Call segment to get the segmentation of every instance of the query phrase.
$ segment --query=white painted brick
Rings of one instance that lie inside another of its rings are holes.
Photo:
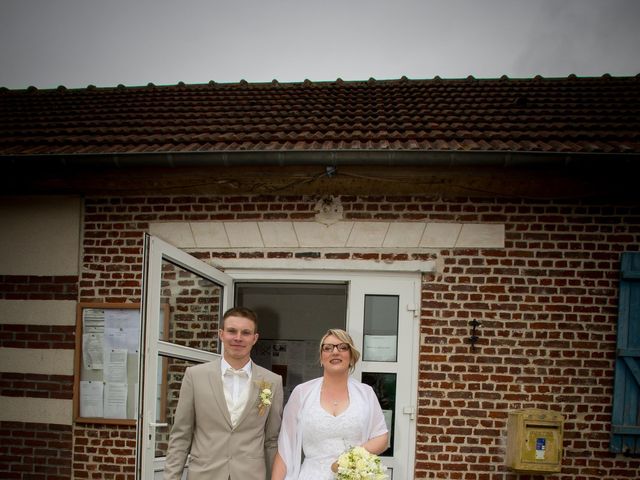
[[[504,224],[464,224],[460,233],[456,247],[485,247],[504,248],[505,236]]]
[[[64,349],[41,349],[19,348],[0,348],[0,364],[4,372],[37,374],[50,375],[72,375],[74,367],[74,351]]]
[[[209,248],[228,248],[231,246],[225,229],[223,224],[219,222],[192,222],[191,227],[195,241],[196,247]]]
[[[165,241],[179,248],[192,248],[196,246],[195,240],[192,231],[188,222],[165,222],[161,223],[151,223],[149,226],[149,233],[156,236]]]
[[[353,222],[341,222],[331,225],[326,225],[314,222],[297,222],[293,224],[300,246],[304,248],[311,247],[344,247],[353,226]]]
[[[162,222],[150,224],[150,233],[180,248],[374,248],[431,248],[484,247],[503,248],[505,239],[504,224],[472,224],[405,222],[340,222],[330,225],[306,221],[301,222]]]
[[[299,245],[298,240],[292,222],[259,222],[258,226],[262,235],[263,242],[266,247],[298,247]]]
[[[238,248],[248,248],[252,247],[259,248],[263,248],[264,246],[257,223],[258,222],[223,222],[231,245]]]
[[[390,224],[387,222],[356,222],[354,225],[346,245],[349,247],[380,247],[383,243]]]
[[[73,404],[72,400],[43,398],[15,397],[0,396],[0,420],[5,421],[23,422],[47,424],[72,425],[72,418]]]
[[[69,300],[0,300],[0,324],[41,325],[65,325],[67,326],[76,324],[76,310],[77,302]]]
[[[82,203],[81,198],[53,196],[31,197],[0,197],[0,224],[3,228],[0,232],[0,264],[3,275],[77,275],[79,267],[78,263],[80,247],[80,230]]]
[[[424,233],[420,242],[420,247],[431,248],[451,248],[456,245],[456,241],[462,226],[461,224],[445,223],[427,223]]]
[[[425,223],[419,222],[392,222],[390,225],[383,243],[383,247],[391,248],[396,247],[403,247],[414,248],[418,247],[424,231],[425,229]]]

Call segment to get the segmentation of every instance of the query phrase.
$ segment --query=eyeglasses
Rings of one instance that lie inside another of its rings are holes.
[[[345,352],[350,350],[350,347],[348,343],[345,343],[335,344],[326,343],[321,345],[321,350],[326,353],[331,353],[336,349],[340,352]]]

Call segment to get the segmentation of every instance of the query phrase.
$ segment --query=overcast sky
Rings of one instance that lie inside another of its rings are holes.
[[[412,78],[463,78],[473,74],[476,78],[519,77],[563,77],[575,72],[578,76],[633,75],[640,73],[640,0],[0,0],[0,87],[23,88],[33,85],[39,88],[133,85],[221,82],[299,81],[351,80]]]

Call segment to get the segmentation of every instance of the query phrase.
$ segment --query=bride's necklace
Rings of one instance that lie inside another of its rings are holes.
[[[322,387],[321,391],[324,393],[326,399],[332,404],[334,408],[338,406],[342,401],[341,399],[335,400],[337,399],[329,398],[329,393]]]
[[[338,406],[338,405],[341,401],[342,400],[337,400],[330,398],[328,398],[328,394],[325,390],[325,397],[334,407]]]

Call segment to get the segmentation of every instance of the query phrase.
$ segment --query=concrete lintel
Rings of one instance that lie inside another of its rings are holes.
[[[436,261],[393,261],[349,260],[305,259],[253,259],[215,259],[212,264],[226,271],[236,269],[261,269],[284,270],[336,270],[396,272],[409,272],[432,273],[436,272]]]
[[[162,222],[150,224],[150,233],[157,236],[179,248],[188,249],[276,249],[318,249],[335,248],[347,251],[372,248],[383,249],[392,249],[396,252],[419,249],[464,248],[504,248],[505,236],[505,228],[503,224],[435,222],[355,221],[343,221],[328,225],[311,221],[243,222]]]

